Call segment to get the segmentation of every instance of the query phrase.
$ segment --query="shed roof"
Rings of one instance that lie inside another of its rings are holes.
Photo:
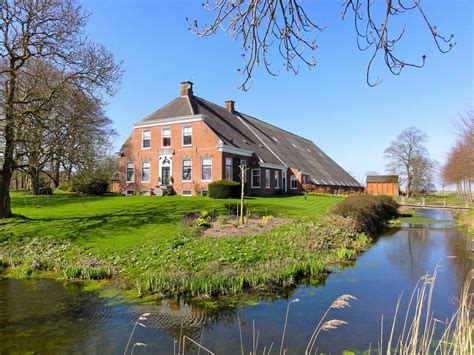
[[[399,181],[399,176],[397,175],[368,175],[366,178],[366,182],[369,183],[398,183]]]

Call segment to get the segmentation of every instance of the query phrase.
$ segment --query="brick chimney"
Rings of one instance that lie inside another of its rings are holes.
[[[183,96],[192,96],[193,94],[193,83],[189,81],[184,81],[180,83],[180,95]]]
[[[225,108],[231,112],[234,112],[235,110],[235,101],[231,100],[227,100],[226,102],[225,100]]]

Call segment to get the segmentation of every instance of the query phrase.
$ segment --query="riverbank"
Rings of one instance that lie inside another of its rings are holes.
[[[120,197],[86,198],[61,196],[37,197],[24,196],[22,215],[2,223],[0,235],[0,265],[8,267],[7,276],[21,278],[46,275],[69,280],[110,279],[121,289],[134,290],[141,296],[153,294],[159,296],[182,295],[197,297],[233,294],[248,290],[270,291],[296,285],[301,277],[324,275],[334,265],[352,260],[371,245],[372,240],[365,233],[367,225],[360,226],[357,221],[347,216],[328,215],[331,208],[343,199],[337,197],[303,196],[279,198],[256,198],[247,200],[249,212],[261,220],[262,232],[252,236],[242,235],[213,236],[204,234],[203,229],[209,216],[226,216],[228,201],[212,200],[208,198],[186,198]],[[272,214],[288,219],[288,223],[266,231],[264,224],[271,220]]]
[[[471,211],[465,211],[459,212],[455,214],[455,217],[457,221],[461,227],[466,229],[466,230],[469,235],[474,235],[474,210],[469,210]]]
[[[372,343],[372,350],[380,340],[381,318],[383,314],[384,350],[391,332],[398,297],[403,293],[397,315],[394,333],[395,340],[401,334],[411,292],[425,273],[433,270],[441,260],[430,312],[437,319],[450,319],[458,307],[459,291],[472,266],[472,253],[463,232],[455,227],[452,218],[444,229],[435,224],[404,226],[387,230],[368,249],[346,267],[339,267],[320,282],[303,282],[280,293],[249,292],[214,298],[204,297],[198,302],[182,297],[159,300],[150,296],[137,299],[136,293],[128,292],[124,301],[123,294],[112,288],[114,281],[58,282],[49,278],[8,279],[0,280],[0,303],[5,304],[3,321],[0,325],[1,351],[8,353],[45,352],[50,353],[74,353],[78,352],[123,353],[135,322],[143,313],[151,313],[144,323],[146,328],[138,326],[132,341],[146,344],[146,353],[172,353],[178,339],[187,336],[218,354],[241,353],[240,333],[242,337],[245,352],[251,352],[253,335],[259,333],[259,349],[268,348],[274,342],[273,348],[279,348],[285,321],[286,309],[290,307],[284,346],[291,353],[303,353],[316,325],[333,301],[342,295],[350,294],[358,299],[351,301],[351,308],[331,310],[328,320],[337,319],[347,322],[336,330],[321,333],[317,342],[318,352],[338,354],[363,353]],[[423,209],[419,216],[443,222],[451,218],[451,211]],[[111,283],[110,288],[99,292],[94,288],[97,283]],[[437,324],[433,340],[441,339],[443,325]],[[198,351],[187,342],[186,353]],[[431,282],[431,277],[422,279]]]

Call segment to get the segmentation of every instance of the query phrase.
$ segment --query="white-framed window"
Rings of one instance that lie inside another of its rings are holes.
[[[192,179],[192,160],[189,158],[187,158],[182,160],[182,181],[191,181]]]
[[[191,146],[192,144],[192,126],[184,126],[182,132],[182,146]]]
[[[234,159],[226,157],[228,158],[225,158],[225,180],[233,181],[233,160]]]
[[[162,147],[170,147],[171,145],[171,129],[169,128],[163,128],[162,131]]]
[[[128,161],[126,167],[126,182],[130,183],[135,181],[135,166],[134,161]]]
[[[208,189],[202,189],[201,192],[202,197],[203,196],[207,196],[208,194]]]
[[[145,160],[143,161],[142,162],[141,177],[141,181],[144,182],[150,182],[150,170],[151,164],[149,160]]]
[[[279,182],[280,176],[280,172],[279,170],[275,170],[274,173],[274,187],[275,189],[279,189]]]
[[[192,190],[186,189],[187,190],[182,190],[182,196],[192,196]]]
[[[151,134],[150,130],[143,130],[142,133],[142,149],[150,149],[151,145]]]
[[[297,181],[297,177],[295,175],[291,175],[290,178],[290,188],[293,189],[297,189],[298,187]]]
[[[254,188],[260,188],[261,186],[261,170],[259,169],[252,169],[251,172],[252,179],[251,180],[251,187]]]
[[[201,180],[204,181],[212,181],[212,157],[203,157],[201,161]]]
[[[270,189],[271,185],[271,171],[270,169],[266,169],[265,172],[265,187],[266,189]]]

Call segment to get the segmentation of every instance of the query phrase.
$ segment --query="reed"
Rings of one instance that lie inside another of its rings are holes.
[[[462,288],[458,307],[451,317],[445,321],[438,320],[433,316],[432,299],[440,264],[438,264],[431,275],[426,273],[419,280],[412,293],[404,314],[400,314],[400,305],[402,297],[398,298],[389,338],[385,347],[381,336],[378,353],[387,355],[396,354],[402,355],[415,354],[470,354],[474,353],[473,341],[474,325],[471,319],[471,315],[473,294],[471,290],[471,285],[474,278],[474,269],[469,272]],[[404,319],[401,334],[396,335],[394,331],[399,318]],[[435,335],[438,328],[442,338],[436,338]]]
[[[113,274],[113,270],[108,267],[92,267],[76,265],[69,265],[63,268],[63,273],[66,279],[71,279],[94,280],[99,280],[104,279],[111,278]]]
[[[396,303],[394,316],[388,340],[384,342],[383,314],[380,340],[377,349],[368,348],[367,354],[392,355],[432,354],[446,355],[451,354],[457,355],[474,354],[473,336],[474,332],[474,324],[471,318],[473,303],[472,285],[474,278],[474,269],[470,271],[464,283],[459,300],[459,304],[457,309],[450,318],[443,322],[433,317],[432,298],[439,269],[439,264],[432,274],[423,275],[414,288],[404,312],[400,308],[402,297],[401,295]],[[331,331],[348,323],[342,319],[330,319],[329,315],[333,309],[341,309],[350,307],[350,302],[357,299],[353,296],[345,293],[331,303],[315,327],[308,341],[304,355],[317,354],[317,341],[322,331]],[[274,343],[259,348],[260,331],[256,327],[255,321],[252,322],[252,345],[250,350],[245,349],[243,345],[241,321],[238,317],[239,334],[241,354],[262,355],[270,355]],[[200,349],[212,354],[212,349],[202,346],[202,339],[198,342],[183,335],[181,330],[178,351],[174,350],[174,354],[185,354],[186,350],[184,344],[187,339]],[[279,355],[286,354],[287,350],[284,345],[290,305],[299,301],[297,298],[288,302],[283,330],[280,342]],[[395,329],[399,320],[404,323],[400,334],[396,334]],[[441,326],[441,337],[435,337],[437,326]]]

